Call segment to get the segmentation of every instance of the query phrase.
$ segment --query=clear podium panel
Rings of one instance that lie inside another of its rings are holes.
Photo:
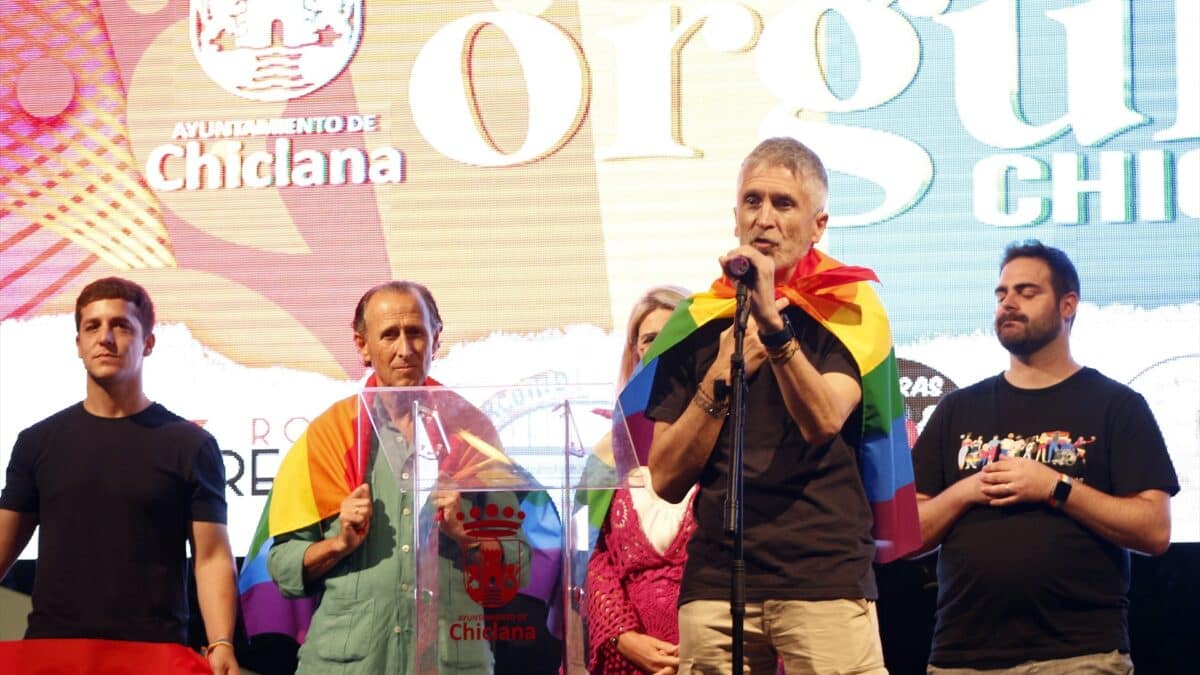
[[[400,488],[413,494],[413,540],[400,553],[413,556],[414,584],[409,590],[414,607],[412,655],[419,673],[514,673],[529,675],[585,672],[583,579],[597,521],[602,517],[612,490],[642,485],[637,456],[612,386],[546,382],[513,386],[392,388],[365,389],[359,398],[359,434],[369,436],[358,462],[385,461]]]

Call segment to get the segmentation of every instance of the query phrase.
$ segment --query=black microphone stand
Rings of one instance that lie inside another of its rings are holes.
[[[745,395],[747,391],[743,345],[749,315],[748,288],[745,282],[737,281],[734,329],[734,351],[731,357],[731,435],[728,482],[726,504],[725,534],[732,537],[732,553],[730,607],[732,623],[732,672],[739,675],[744,672],[744,625],[746,609],[746,602],[743,524],[743,466],[745,419]]]

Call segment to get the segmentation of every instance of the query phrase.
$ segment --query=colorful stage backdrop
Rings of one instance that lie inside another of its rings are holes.
[[[943,393],[1000,371],[1008,361],[990,331],[998,258],[1005,243],[1033,236],[1069,251],[1081,269],[1084,302],[1073,335],[1077,357],[1144,393],[1158,416],[1185,488],[1174,501],[1174,540],[1200,541],[1200,3],[1195,0],[746,0],[742,2],[623,0],[446,0],[0,0],[0,460],[5,464],[19,429],[81,398],[83,386],[69,314],[82,284],[115,273],[146,284],[160,308],[159,345],[145,364],[151,397],[210,429],[226,453],[234,548],[243,553],[281,454],[325,405],[354,390],[362,375],[348,329],[353,305],[365,288],[392,277],[421,280],[436,293],[447,325],[434,375],[449,385],[516,383],[556,384],[613,380],[627,308],[643,288],[662,282],[703,289],[718,272],[715,258],[734,244],[731,210],[739,160],[761,137],[792,134],[818,151],[832,173],[831,224],[822,247],[840,260],[875,268],[890,313],[913,423],[918,429]]]

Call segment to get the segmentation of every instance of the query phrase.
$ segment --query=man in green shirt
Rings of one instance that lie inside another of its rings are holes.
[[[402,673],[422,672],[435,664],[439,672],[492,673],[495,666],[480,605],[468,595],[463,572],[485,560],[505,559],[520,577],[512,583],[524,585],[523,545],[477,539],[467,532],[462,514],[491,504],[500,509],[518,506],[512,493],[436,493],[424,507],[413,497],[414,432],[423,422],[412,420],[411,407],[391,405],[380,395],[373,416],[386,421],[377,429],[384,442],[371,442],[361,483],[342,500],[337,513],[317,523],[276,536],[268,557],[269,574],[286,597],[323,594],[300,652],[300,675]],[[398,280],[374,287],[359,300],[354,319],[354,340],[365,364],[375,371],[367,386],[390,387],[433,386],[428,376],[443,325],[434,299],[423,285]],[[437,512],[438,628],[418,635],[415,520]],[[456,395],[440,392],[453,405],[439,406],[440,422],[453,439],[462,431],[494,448],[500,447],[497,433],[485,416]],[[324,434],[353,439],[358,425],[358,396],[340,401],[312,422],[303,441],[310,449]],[[282,473],[276,480],[275,493],[288,489]]]

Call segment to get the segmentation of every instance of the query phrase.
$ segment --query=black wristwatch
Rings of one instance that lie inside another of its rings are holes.
[[[759,340],[764,347],[769,350],[782,348],[795,337],[791,324],[786,315],[782,315],[783,323],[783,327],[776,331],[769,333],[764,333],[760,331],[758,334]]]
[[[1059,479],[1056,483],[1049,500],[1050,505],[1056,508],[1061,508],[1069,496],[1072,488],[1072,484],[1071,477],[1065,474],[1060,473]]]

